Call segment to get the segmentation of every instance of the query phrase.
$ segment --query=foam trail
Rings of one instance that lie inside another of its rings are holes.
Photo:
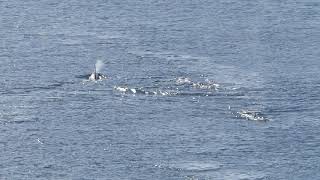
[[[102,60],[97,60],[96,65],[95,63],[96,71],[97,73],[101,73],[101,71],[104,67],[104,64]]]

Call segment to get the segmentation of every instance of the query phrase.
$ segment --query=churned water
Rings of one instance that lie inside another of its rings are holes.
[[[1,0],[0,8],[0,179],[184,179],[319,179],[320,165],[320,97],[320,49],[320,2],[316,0],[266,0],[254,1],[222,0],[212,1],[206,0],[164,1],[152,0],[111,0],[81,1],[71,0],[53,1],[49,0],[35,1]],[[99,71],[108,78],[97,81],[87,81],[88,76],[98,60],[104,63],[104,68]]]

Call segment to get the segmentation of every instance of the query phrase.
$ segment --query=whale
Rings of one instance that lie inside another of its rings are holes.
[[[88,79],[92,81],[104,79],[106,78],[106,76],[100,73],[98,73],[96,69],[97,69],[95,65],[94,70],[91,75],[90,75]]]

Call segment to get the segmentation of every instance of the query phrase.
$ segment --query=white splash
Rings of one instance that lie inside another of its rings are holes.
[[[113,88],[121,92],[127,92],[129,89],[130,88],[124,87],[116,86]]]

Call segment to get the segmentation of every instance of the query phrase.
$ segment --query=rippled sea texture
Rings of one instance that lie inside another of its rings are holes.
[[[82,1],[70,0],[53,1],[49,0],[35,1],[1,0],[0,8],[0,179],[178,179],[317,179],[320,175],[320,109],[320,74],[320,2],[316,0],[271,0],[267,1],[235,0],[214,1],[202,0],[171,1],[167,0]],[[85,79],[92,71],[97,59],[103,61],[106,66],[100,71],[109,78],[94,82]],[[254,113],[261,117],[264,121],[254,120]]]

